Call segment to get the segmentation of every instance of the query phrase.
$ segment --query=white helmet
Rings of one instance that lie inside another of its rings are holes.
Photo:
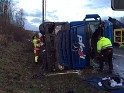
[[[43,35],[40,33],[38,33],[38,36],[41,37]]]

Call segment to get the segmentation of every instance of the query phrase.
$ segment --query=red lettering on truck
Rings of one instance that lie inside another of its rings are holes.
[[[81,35],[77,35],[78,39],[79,48],[78,53],[81,59],[82,57],[84,60],[86,55],[84,53],[84,49],[85,45],[83,43],[82,36]]]

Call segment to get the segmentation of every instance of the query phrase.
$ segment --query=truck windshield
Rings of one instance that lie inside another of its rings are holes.
[[[92,32],[90,33],[94,33],[98,27],[100,22],[90,22],[89,25],[89,30]]]

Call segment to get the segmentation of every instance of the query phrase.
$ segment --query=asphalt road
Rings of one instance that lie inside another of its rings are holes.
[[[119,74],[120,76],[124,78],[124,49],[114,48],[113,52],[114,50],[113,59],[114,72]]]
[[[115,48],[113,49],[114,53],[114,54],[123,55],[124,57],[124,49],[119,48]]]

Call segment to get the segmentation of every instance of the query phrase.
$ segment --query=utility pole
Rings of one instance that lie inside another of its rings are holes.
[[[44,0],[42,0],[42,23],[44,23],[44,13],[45,15],[44,10]]]

